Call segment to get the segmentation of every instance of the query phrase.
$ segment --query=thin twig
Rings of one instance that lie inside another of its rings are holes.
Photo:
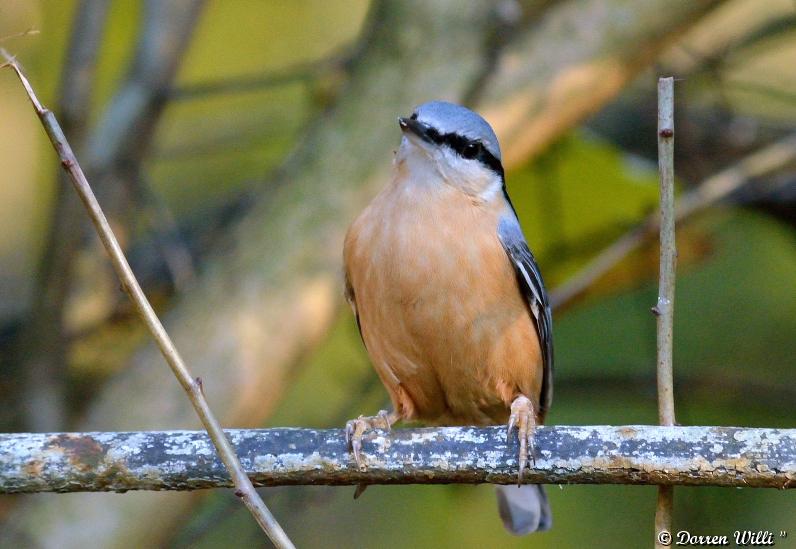
[[[119,244],[74,154],[53,113],[42,106],[20,66],[5,50],[0,49],[7,62],[0,67],[9,66],[16,72],[61,161],[62,165],[71,177],[74,187],[81,199],[109,256],[123,287],[150,331],[164,357],[187,394],[203,425],[207,431],[236,488],[235,494],[242,499],[262,528],[277,547],[294,547],[291,542],[258,495],[204,397],[201,379],[193,377],[143,292],[125,257]]]
[[[776,171],[796,160],[796,133],[792,133],[777,141],[751,154],[735,164],[711,176],[678,199],[675,212],[675,221],[680,222],[698,213],[715,204],[754,179]],[[659,231],[658,213],[656,212],[606,248],[583,269],[579,273],[551,292],[551,304],[558,309],[572,301],[629,254]]]
[[[0,37],[0,43],[4,42],[10,39],[18,38],[27,36],[32,35],[39,34],[40,30],[33,28],[26,29],[27,30]]]
[[[673,366],[672,361],[676,255],[674,192],[674,79],[670,77],[658,79],[658,147],[660,182],[660,259],[659,290],[657,302],[653,310],[657,320],[657,378],[659,423],[664,426],[672,426],[675,422],[673,391]],[[671,544],[673,497],[673,490],[671,486],[659,486],[655,517],[656,547],[667,547]]]
[[[658,87],[659,93],[658,138],[660,182],[660,265],[658,298],[654,310],[657,320],[657,360],[659,407],[659,421],[661,425],[674,425],[675,419],[672,389],[673,385],[672,364],[673,323],[676,259],[674,188],[674,168],[673,164],[674,150],[674,81],[672,77],[659,79]]]

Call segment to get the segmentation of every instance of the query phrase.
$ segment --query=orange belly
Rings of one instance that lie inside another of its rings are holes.
[[[412,189],[394,185],[378,196],[353,224],[345,241],[346,272],[353,290],[363,338],[372,361],[401,417],[443,424],[485,424],[506,422],[511,401],[522,393],[538,406],[542,375],[542,357],[534,324],[517,282],[513,268],[497,236],[497,222],[506,204],[478,203],[454,188],[440,188],[417,199]]]

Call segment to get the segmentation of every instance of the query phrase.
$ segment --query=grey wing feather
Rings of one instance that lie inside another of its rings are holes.
[[[512,212],[504,215],[501,219],[498,226],[498,236],[514,267],[521,290],[528,304],[535,321],[536,328],[542,350],[544,366],[543,378],[540,400],[540,415],[544,416],[549,409],[552,401],[553,385],[553,363],[552,314],[548,297],[540,271],[533,255],[528,246],[516,217]]]

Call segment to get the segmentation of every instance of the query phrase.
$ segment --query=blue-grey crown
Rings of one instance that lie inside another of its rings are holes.
[[[497,137],[490,125],[478,114],[462,106],[444,101],[430,101],[417,107],[414,112],[417,116],[418,121],[427,124],[442,134],[457,134],[472,140],[477,140],[481,142],[486,150],[498,160],[501,160],[501,153]]]

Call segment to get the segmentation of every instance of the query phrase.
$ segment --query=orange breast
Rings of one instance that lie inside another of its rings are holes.
[[[345,253],[346,271],[354,293],[365,345],[376,369],[389,392],[397,411],[404,417],[445,424],[486,424],[506,421],[511,401],[522,393],[538,405],[542,374],[542,360],[538,338],[528,308],[518,287],[513,268],[497,236],[497,222],[506,205],[501,198],[491,203],[478,203],[456,189],[444,185],[431,191],[394,184],[379,196],[353,224],[346,239]]]

